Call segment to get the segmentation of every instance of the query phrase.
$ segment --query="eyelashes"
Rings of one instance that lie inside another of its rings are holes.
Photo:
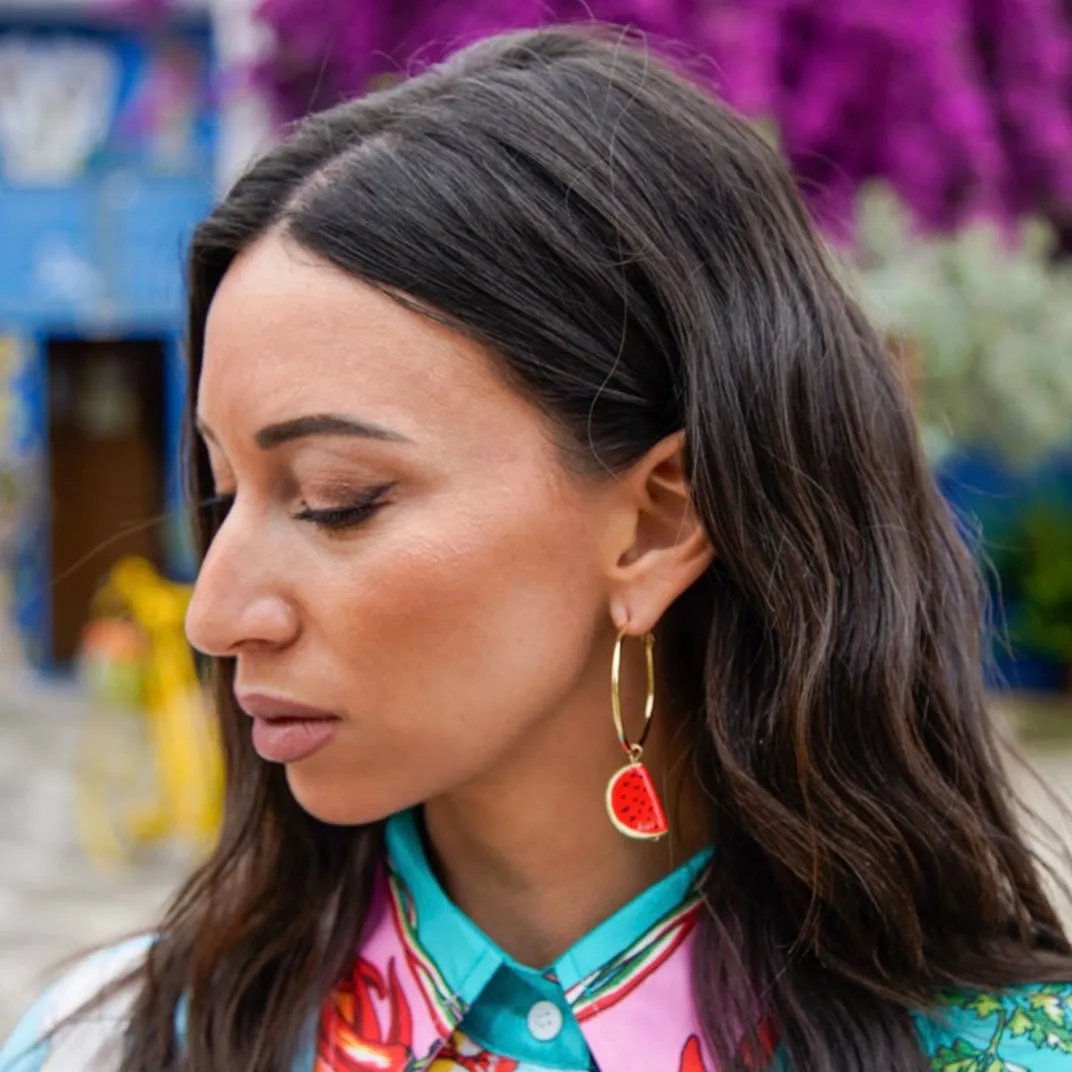
[[[386,484],[369,488],[358,496],[356,500],[344,506],[316,509],[307,506],[291,516],[296,520],[311,523],[319,528],[329,531],[338,532],[357,527],[369,519],[383,504],[383,498],[394,485]]]
[[[371,487],[362,492],[351,502],[341,506],[315,509],[304,504],[301,510],[291,515],[294,520],[311,524],[324,531],[338,533],[355,528],[369,520],[374,513],[384,505],[384,498],[395,485],[390,483]],[[235,498],[233,494],[215,496],[204,501],[201,506],[214,530],[219,528],[226,519]]]
[[[384,498],[394,486],[393,482],[369,487],[348,504],[338,507],[315,509],[307,506],[293,516],[295,520],[311,523],[325,531],[340,532],[357,527],[365,522],[379,509],[384,505]]]

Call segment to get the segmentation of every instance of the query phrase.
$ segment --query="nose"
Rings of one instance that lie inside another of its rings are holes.
[[[234,656],[249,648],[285,647],[298,636],[299,622],[296,607],[287,597],[284,580],[278,573],[278,564],[287,557],[269,551],[248,527],[244,530],[240,519],[232,511],[215,535],[197,577],[185,620],[185,633],[190,644],[205,655],[224,657]]]

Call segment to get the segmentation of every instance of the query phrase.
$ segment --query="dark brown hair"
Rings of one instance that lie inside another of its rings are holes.
[[[903,1072],[927,1068],[910,1015],[944,987],[995,987],[1072,973],[1068,944],[1013,815],[986,706],[982,677],[980,580],[922,458],[910,406],[888,351],[839,281],[782,160],[748,124],[619,34],[557,29],[490,38],[408,82],[309,118],[251,168],[197,232],[190,259],[191,402],[195,398],[205,320],[214,292],[235,256],[270,230],[485,344],[506,373],[558,426],[572,462],[598,475],[627,467],[670,431],[685,429],[692,494],[718,553],[711,570],[669,612],[663,625],[664,675],[681,704],[698,777],[709,793],[717,848],[696,960],[696,998],[719,1069],[736,1068],[743,1032],[770,1017],[798,1072]],[[354,954],[381,830],[327,827],[298,808],[279,770],[256,759],[231,694],[229,665],[215,666],[228,778],[220,846],[176,898],[139,976],[122,1072],[288,1072],[301,1034]],[[194,497],[211,495],[204,453],[193,447]],[[201,546],[212,540],[212,517],[202,515]],[[183,1039],[175,1037],[176,1010],[185,1002]]]

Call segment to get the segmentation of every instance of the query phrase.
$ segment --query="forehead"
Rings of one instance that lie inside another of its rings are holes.
[[[431,430],[478,424],[485,433],[508,432],[518,420],[534,421],[536,411],[498,376],[490,359],[476,343],[419,314],[282,237],[273,234],[239,255],[219,286],[207,319],[199,392],[199,413],[209,425],[285,420],[299,414],[348,412],[389,424],[410,438],[426,437]]]

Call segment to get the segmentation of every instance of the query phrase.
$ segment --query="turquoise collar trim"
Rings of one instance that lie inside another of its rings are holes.
[[[627,949],[641,941],[654,926],[667,916],[684,908],[699,898],[693,888],[712,858],[713,850],[708,846],[593,929],[560,957],[553,967],[553,971],[563,988],[567,990],[597,971]]]
[[[386,824],[386,840],[388,865],[413,899],[416,912],[418,941],[434,962],[450,989],[467,1006],[474,1004],[506,957],[450,900],[432,871],[422,841],[415,809],[391,815]]]
[[[416,909],[418,940],[442,974],[448,986],[468,1007],[474,1004],[497,970],[505,965],[522,977],[534,981],[552,974],[566,991],[641,940],[654,925],[692,900],[690,892],[713,855],[711,847],[703,850],[597,926],[543,972],[520,964],[502,950],[453,904],[432,871],[423,846],[416,809],[392,815],[385,826],[389,866],[413,898]]]

